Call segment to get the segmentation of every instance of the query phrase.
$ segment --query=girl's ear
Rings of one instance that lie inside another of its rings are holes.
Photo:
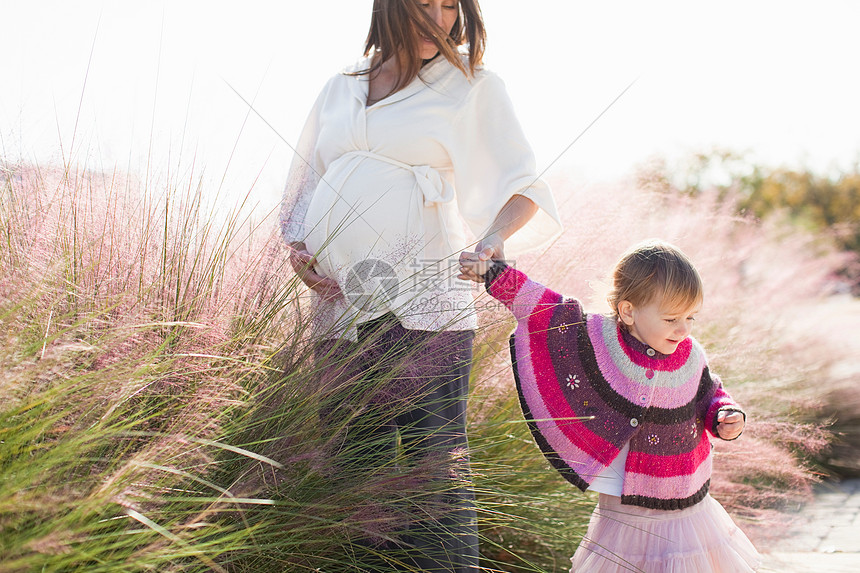
[[[628,326],[632,326],[634,322],[633,315],[634,305],[630,302],[625,300],[621,300],[617,306],[618,310],[618,314],[623,323]]]

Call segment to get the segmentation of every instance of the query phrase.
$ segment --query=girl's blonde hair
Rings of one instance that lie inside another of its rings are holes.
[[[657,240],[650,240],[634,246],[624,254],[616,265],[612,275],[612,289],[608,295],[607,299],[614,314],[618,317],[618,306],[621,301],[628,301],[638,307],[649,304],[652,300],[659,300],[662,308],[670,311],[684,311],[700,305],[703,299],[703,285],[699,274],[687,256],[676,246]]]

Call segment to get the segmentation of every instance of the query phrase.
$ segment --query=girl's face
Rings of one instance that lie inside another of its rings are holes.
[[[699,306],[679,311],[675,309],[666,309],[662,307],[659,300],[653,300],[645,305],[635,306],[628,301],[621,301],[618,306],[620,319],[627,325],[630,332],[635,338],[659,352],[667,355],[671,354],[677,349],[678,345],[690,335],[696,314],[699,310]]]
[[[448,33],[450,33],[457,19],[459,12],[458,0],[428,0],[419,3],[438,26]],[[431,39],[427,38],[421,37],[419,41],[421,59],[426,60],[434,57],[438,54],[438,49]]]

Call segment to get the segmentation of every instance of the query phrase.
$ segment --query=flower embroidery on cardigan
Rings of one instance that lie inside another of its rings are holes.
[[[571,389],[575,389],[579,387],[580,382],[578,376],[575,374],[568,374],[566,381],[566,385]]]

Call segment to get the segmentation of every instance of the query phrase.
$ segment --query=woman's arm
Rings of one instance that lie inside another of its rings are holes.
[[[320,130],[320,119],[321,109],[332,80],[330,81],[319,94],[307,118],[294,151],[281,205],[280,224],[282,235],[289,247],[289,262],[299,279],[324,299],[333,299],[342,294],[335,280],[320,275],[314,270],[315,258],[308,250],[304,241],[307,232],[305,219],[309,204],[320,181],[323,166],[316,162],[316,147]]]
[[[482,69],[453,123],[457,133],[448,150],[452,161],[458,208],[463,219],[480,242],[475,251],[490,248],[496,257],[504,256],[500,251],[503,241],[506,250],[519,253],[543,247],[556,238],[562,228],[550,187],[539,175],[534,154],[517,119],[513,106],[501,79],[491,72]]]
[[[487,272],[492,260],[504,260],[504,241],[521,228],[534,216],[538,209],[537,205],[530,199],[522,195],[514,195],[503,207],[494,220],[487,234],[477,243],[475,255],[477,262],[486,262],[486,264],[464,267],[458,278],[482,282],[481,276]]]

